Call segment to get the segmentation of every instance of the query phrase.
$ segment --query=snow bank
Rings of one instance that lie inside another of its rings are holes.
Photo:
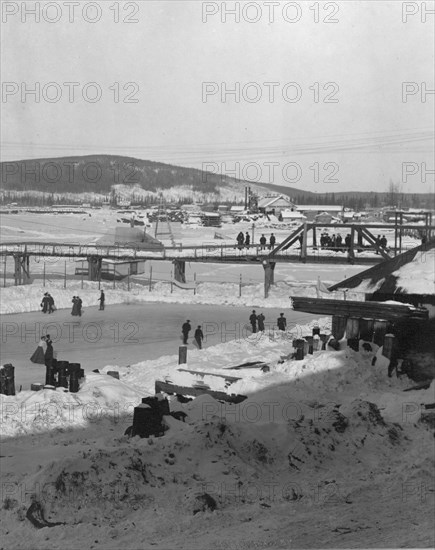
[[[79,428],[85,427],[91,422],[97,422],[106,417],[115,424],[128,416],[131,420],[133,407],[140,403],[143,393],[106,374],[87,374],[81,385],[78,393],[70,393],[62,388],[58,388],[54,391],[49,389],[38,391],[24,391],[14,396],[7,396],[0,394],[1,416],[1,435],[7,437],[36,433],[41,433],[53,430]]]
[[[252,284],[243,284],[241,297],[239,297],[239,283],[216,283],[210,282],[198,283],[196,291],[180,289],[175,285],[171,286],[170,282],[154,282],[150,292],[148,286],[132,283],[129,291],[126,283],[117,283],[117,288],[113,289],[112,285],[106,283],[101,285],[106,294],[106,305],[126,303],[170,303],[216,305],[279,308],[287,303],[290,307],[290,296],[317,296],[316,286],[315,282],[303,284],[294,282],[279,281],[270,288],[268,299],[264,297],[264,283]],[[37,311],[41,309],[40,305],[43,294],[48,291],[53,296],[57,309],[71,308],[72,296],[79,295],[83,301],[83,312],[88,307],[95,307],[99,305],[98,299],[100,295],[97,282],[84,281],[81,289],[81,283],[68,281],[68,288],[64,290],[62,281],[56,281],[45,287],[38,283],[28,285],[7,287],[2,289],[2,299],[0,303],[0,314],[10,314]],[[356,300],[364,300],[364,294],[348,292],[346,298]],[[337,291],[329,294],[322,294],[323,297],[343,299],[343,292]]]

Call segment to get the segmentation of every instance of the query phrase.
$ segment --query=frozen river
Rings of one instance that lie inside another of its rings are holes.
[[[82,318],[72,317],[69,310],[59,310],[50,316],[35,312],[1,316],[2,342],[0,354],[0,364],[11,363],[15,366],[16,388],[29,389],[32,382],[45,382],[45,365],[34,365],[29,359],[36,348],[40,334],[49,333],[53,340],[54,351],[58,353],[58,359],[81,364],[86,372],[109,365],[122,366],[167,355],[178,354],[178,348],[181,343],[181,326],[186,319],[191,320],[192,330],[188,348],[193,349],[193,332],[197,325],[202,324],[205,338],[204,347],[243,337],[251,333],[245,328],[252,308],[222,306],[150,303],[135,305],[112,305],[102,312],[95,307],[87,307]],[[285,309],[288,325],[304,324],[317,317]],[[266,318],[266,328],[275,325],[280,309],[262,309]]]

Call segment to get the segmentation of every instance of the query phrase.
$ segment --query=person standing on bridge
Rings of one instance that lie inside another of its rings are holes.
[[[263,233],[260,239],[261,250],[265,249],[266,247],[266,242],[267,242],[266,238],[264,234]]]
[[[100,310],[104,310],[105,308],[105,294],[103,290],[101,290],[101,294],[99,299],[100,303],[99,311]]]
[[[277,320],[278,329],[282,331],[284,331],[286,330],[287,322],[286,318],[284,317],[284,313],[280,313],[280,316]]]
[[[247,248],[249,248],[250,244],[250,236],[248,232],[246,232],[244,243],[245,242],[246,249]]]
[[[275,245],[276,241],[276,238],[273,233],[272,233],[269,240],[270,245],[270,249],[273,249]]]
[[[236,239],[238,244],[238,248],[241,250],[243,248],[244,242],[244,235],[242,231],[240,231]]]
[[[196,342],[199,349],[202,349],[202,342],[204,337],[201,325],[198,325],[197,329],[195,330],[194,337]]]
[[[183,343],[183,344],[187,345],[188,343],[188,339],[189,333],[191,329],[190,320],[188,320],[182,325]]]
[[[252,333],[256,333],[257,325],[257,318],[256,311],[254,310],[252,310],[252,314],[250,315],[249,319],[252,329]]]

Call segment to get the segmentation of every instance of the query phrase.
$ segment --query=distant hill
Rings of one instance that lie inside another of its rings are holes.
[[[33,159],[1,163],[1,180],[0,189],[4,191],[47,193],[66,196],[91,194],[108,195],[114,190],[122,196],[134,195],[140,199],[149,194],[157,194],[162,192],[171,200],[187,198],[194,200],[205,198],[211,201],[222,201],[243,200],[245,186],[250,186],[253,192],[263,196],[269,193],[287,194],[298,204],[343,204],[347,206],[363,208],[368,204],[375,206],[387,204],[390,197],[387,193],[345,191],[336,193],[319,194],[290,187],[246,181],[193,168],[183,167],[129,157],[109,155],[90,155],[53,158]],[[407,206],[433,208],[433,194],[402,194],[400,198],[401,203]]]

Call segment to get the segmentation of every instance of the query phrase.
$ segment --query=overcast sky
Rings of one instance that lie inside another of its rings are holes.
[[[422,169],[433,170],[434,58],[434,15],[427,12],[435,3],[389,1],[295,2],[207,2],[195,1],[79,2],[80,6],[68,6],[63,2],[25,2],[28,10],[36,7],[40,20],[22,11],[21,2],[2,2],[2,161],[96,153],[118,154],[200,168],[204,166],[238,176],[320,192],[345,190],[386,191],[390,178],[401,184],[404,192],[429,192],[434,190],[434,174],[422,174]],[[39,103],[31,93],[22,97],[22,92],[35,87],[40,82]],[[91,82],[97,83],[102,95],[99,101],[92,102],[98,87],[85,85]],[[240,82],[239,98],[224,91],[232,89]],[[240,22],[228,12],[239,4]],[[64,82],[76,82],[80,85],[68,88]],[[119,102],[115,102],[116,89],[119,82]],[[408,95],[402,96],[405,82]]]

